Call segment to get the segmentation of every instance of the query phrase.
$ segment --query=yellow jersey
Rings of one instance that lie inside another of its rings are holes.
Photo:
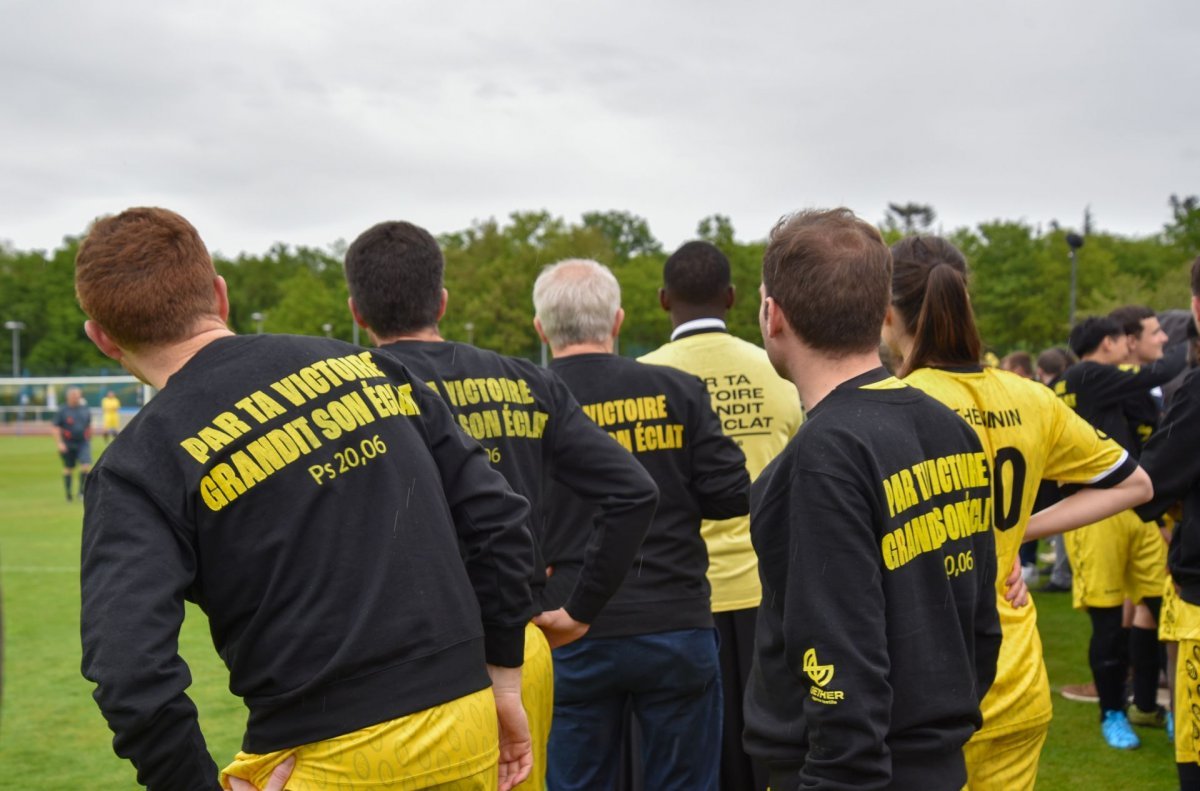
[[[1018,610],[1003,599],[1006,577],[1012,569],[1031,514],[1039,483],[1044,479],[1061,483],[1090,484],[1099,482],[1122,467],[1129,454],[1114,441],[1103,436],[1041,384],[995,368],[964,367],[960,368],[921,368],[904,379],[952,409],[976,431],[992,464],[994,526],[997,558],[997,602],[1003,634],[995,681],[982,702],[983,726],[974,739],[985,739],[1043,724],[1051,718],[1051,700],[1033,602]]]
[[[799,428],[802,418],[798,394],[793,384],[778,375],[763,349],[721,330],[691,333],[638,358],[642,362],[669,366],[691,373],[704,381],[725,434],[736,442],[746,456],[746,466],[752,482],[785,446]],[[726,612],[757,607],[762,597],[756,556],[750,538],[748,516],[733,519],[702,522],[701,530],[709,555],[708,577],[712,590],[712,612]]]

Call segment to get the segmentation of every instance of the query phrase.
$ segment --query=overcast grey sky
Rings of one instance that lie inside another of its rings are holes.
[[[1099,228],[1129,234],[1154,233],[1169,218],[1168,195],[1200,193],[1200,4],[1192,0],[1029,2],[605,2],[225,2],[0,0],[6,35],[0,54],[0,238],[22,249],[55,247],[63,235],[82,232],[93,217],[135,205],[163,205],[191,218],[213,250],[260,252],[275,241],[323,246],[385,219],[407,219],[439,232],[463,229],[474,220],[542,207],[574,221],[584,210],[622,209],[642,215],[669,249],[692,235],[699,218],[717,212],[731,216],[739,239],[761,238],[780,214],[804,206],[846,205],[879,222],[889,201],[932,203],[946,229],[998,218],[1077,225],[1088,203]]]

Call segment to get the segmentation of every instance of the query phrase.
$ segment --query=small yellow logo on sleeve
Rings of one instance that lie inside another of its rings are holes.
[[[834,674],[834,667],[832,664],[824,665],[819,664],[815,650],[812,647],[805,652],[803,659],[803,669],[808,676],[820,687],[824,687],[828,685],[832,679]]]

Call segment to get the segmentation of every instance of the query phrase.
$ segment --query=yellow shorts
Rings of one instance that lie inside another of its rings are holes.
[[[1049,720],[1029,729],[1007,733],[989,739],[972,739],[963,747],[968,773],[968,782],[966,788],[970,791],[1033,791],[1036,781],[1040,756],[1049,728]]]
[[[1142,522],[1132,511],[1124,511],[1107,519],[1065,534],[1065,541],[1073,575],[1073,606],[1078,609],[1121,606],[1127,597],[1136,603],[1147,597],[1156,597],[1162,594],[1166,571],[1167,547],[1156,525]]]
[[[222,772],[221,785],[229,789],[228,775],[246,779],[260,788],[265,785],[273,769],[290,756],[296,756],[296,763],[286,787],[289,791],[329,791],[333,789],[443,789],[447,791],[494,791],[498,784],[498,730],[495,701],[490,687],[435,707],[330,739],[263,755],[240,752]]]
[[[554,697],[552,655],[547,641],[542,631],[532,624],[528,624],[525,633],[525,655],[522,673],[522,702],[526,712],[532,738],[533,766],[529,777],[515,788],[524,791],[544,791],[547,765],[547,748],[553,712]]]
[[[1175,686],[1175,763],[1200,764],[1200,639],[1180,639]],[[1185,603],[1185,607],[1199,609]]]

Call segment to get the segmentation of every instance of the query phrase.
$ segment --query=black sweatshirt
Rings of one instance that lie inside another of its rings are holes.
[[[1182,371],[1186,361],[1184,346],[1169,349],[1163,358],[1148,366],[1115,366],[1092,361],[1082,361],[1068,368],[1053,385],[1056,394],[1092,425],[1115,440],[1136,458],[1141,450],[1141,442],[1126,413],[1126,405],[1143,396],[1148,396],[1149,390],[1170,380]]]
[[[528,361],[453,342],[435,341],[401,341],[382,347],[438,391],[456,415],[462,428],[482,444],[497,470],[502,473],[516,492],[529,499],[535,544],[534,597],[539,599],[545,584],[545,564],[541,549],[546,489],[553,480],[594,507],[595,518],[582,570],[565,606],[572,618],[590,624],[623,582],[650,524],[657,501],[657,486],[632,456],[586,416],[564,383],[551,372]]]
[[[702,380],[676,369],[640,363],[611,354],[581,354],[553,360],[551,365],[582,405],[585,413],[637,458],[659,487],[659,504],[652,525],[622,585],[593,624],[587,638],[637,635],[713,626],[707,577],[707,550],[700,532],[700,520],[728,518],[748,512],[749,479],[742,451],[723,433]],[[545,590],[548,606],[565,599],[578,576],[595,510],[558,485],[551,491],[545,547],[546,559],[556,569]]]
[[[100,458],[87,488],[82,547],[82,608],[83,674],[98,685],[94,695],[115,734],[114,750],[136,764],[139,781],[152,789],[218,789],[217,776],[185,689],[191,680],[176,647],[186,599],[197,603],[208,616],[214,644],[230,671],[230,688],[250,709],[243,749],[257,754],[322,740],[444,703],[489,686],[485,663],[520,665],[526,624],[532,612],[528,506],[489,465],[484,449],[460,431],[442,400],[392,358],[332,340],[266,335],[217,339],[200,350],[140,412]]]
[[[1151,501],[1136,508],[1139,517],[1147,521],[1157,519],[1178,501],[1183,500],[1183,519],[1175,528],[1170,546],[1168,562],[1172,578],[1180,588],[1180,596],[1191,604],[1200,606],[1200,370],[1192,370],[1173,395],[1161,427],[1151,435],[1140,462],[1153,481],[1154,495]]]
[[[988,462],[975,432],[952,411],[915,388],[901,384],[880,368],[843,383],[809,412],[797,435],[756,481],[752,493],[751,530],[764,590],[757,623],[756,652],[745,700],[745,749],[769,765],[773,788],[959,790],[967,780],[961,747],[981,724],[979,704],[994,678],[1001,635],[993,588],[996,572]]]

